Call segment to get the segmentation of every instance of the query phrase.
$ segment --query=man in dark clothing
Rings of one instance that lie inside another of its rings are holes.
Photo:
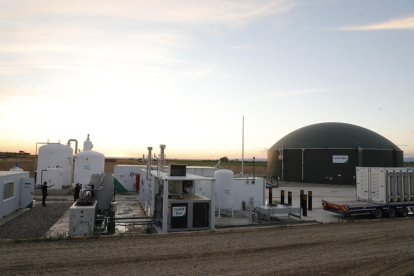
[[[79,198],[81,188],[79,184],[78,182],[74,188],[74,202],[76,202]]]
[[[54,186],[55,185],[47,186],[47,182],[44,182],[44,183],[41,188],[42,192],[42,207],[45,207],[46,205],[46,203],[45,203],[47,195],[48,195],[47,190],[49,188]]]

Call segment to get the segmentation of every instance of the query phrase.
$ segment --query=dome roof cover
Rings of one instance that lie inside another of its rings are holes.
[[[284,149],[301,148],[351,148],[356,149],[360,143],[362,148],[395,150],[402,151],[396,145],[384,137],[368,129],[354,125],[342,123],[330,123],[321,123],[307,126],[292,132],[281,139],[270,148],[270,150],[282,149],[282,143]]]

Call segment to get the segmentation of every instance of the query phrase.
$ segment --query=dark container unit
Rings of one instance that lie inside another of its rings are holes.
[[[268,150],[268,164],[267,171],[268,175],[275,179],[279,178],[284,181],[326,184],[339,184],[350,185],[355,184],[356,167],[360,166],[369,167],[403,167],[403,153],[397,146],[387,139],[380,135],[367,129],[353,125],[341,123],[322,123],[305,127],[295,131],[282,138]]]
[[[210,200],[203,196],[196,194],[183,194],[182,197],[173,195],[169,200],[169,219],[168,223],[170,227],[170,231],[204,230],[210,229]]]

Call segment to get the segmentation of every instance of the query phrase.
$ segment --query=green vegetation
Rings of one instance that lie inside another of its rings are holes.
[[[412,161],[408,162],[404,162],[404,167],[414,167],[414,162]]]
[[[168,160],[169,162],[177,164],[184,164],[188,166],[209,166],[213,167],[217,165],[218,161],[208,161],[204,160],[200,161],[194,160]],[[223,166],[241,166],[243,162],[239,161],[231,161],[227,162],[221,162],[222,167]],[[262,167],[267,167],[267,162],[255,162],[255,166]],[[253,166],[253,162],[244,162],[245,167],[246,166]]]

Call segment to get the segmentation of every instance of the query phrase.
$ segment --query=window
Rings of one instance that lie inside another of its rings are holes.
[[[10,182],[12,183],[5,183],[4,186],[4,192],[3,201],[4,201],[10,198],[14,197],[15,186],[15,182]]]

